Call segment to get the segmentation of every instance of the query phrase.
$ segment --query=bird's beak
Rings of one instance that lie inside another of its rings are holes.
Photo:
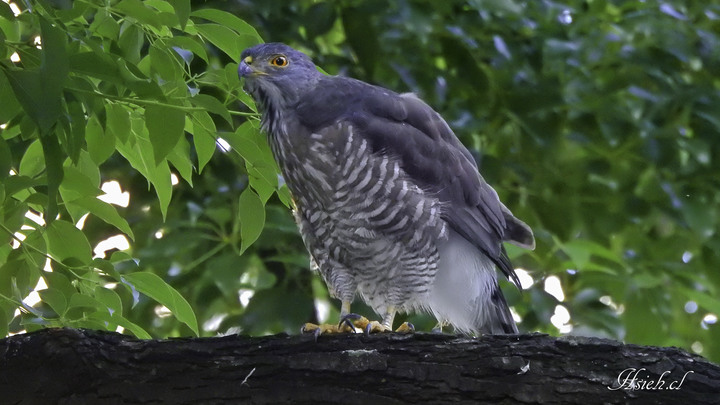
[[[254,71],[243,59],[240,64],[238,70],[238,74],[240,78],[251,76]]]
[[[238,74],[240,78],[255,77],[261,75],[267,75],[267,73],[261,71],[256,69],[251,66],[253,59],[251,56],[248,56],[242,60],[239,65],[238,70]]]

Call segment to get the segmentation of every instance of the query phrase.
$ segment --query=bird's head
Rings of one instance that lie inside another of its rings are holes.
[[[291,102],[299,97],[301,92],[314,84],[322,74],[318,72],[314,64],[308,56],[282,43],[267,43],[254,46],[243,51],[241,55],[241,60],[238,70],[239,76],[245,79],[245,90],[252,95],[256,102],[262,106],[283,104]]]

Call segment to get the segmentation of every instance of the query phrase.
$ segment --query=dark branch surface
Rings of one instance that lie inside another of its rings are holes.
[[[263,337],[230,336],[214,338],[155,340],[145,341],[114,333],[69,329],[51,329],[15,336],[0,341],[0,402],[7,404],[135,403],[139,404],[290,403],[396,404],[409,403],[539,403],[547,404],[648,403],[720,404],[720,367],[702,358],[677,349],[625,345],[612,340],[573,337],[555,338],[540,334],[471,338],[421,333],[410,335],[391,334],[321,336],[316,342],[312,337],[279,335]],[[617,389],[619,373],[629,368],[638,369],[636,384],[645,381],[645,390]],[[661,379],[660,389],[648,389],[647,381]]]

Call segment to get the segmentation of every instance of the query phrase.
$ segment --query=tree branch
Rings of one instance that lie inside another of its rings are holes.
[[[13,336],[0,341],[0,391],[4,403],[38,404],[43,403],[162,403],[183,404],[217,403],[398,404],[412,402],[435,403],[539,403],[543,404],[594,403],[654,403],[717,404],[720,397],[720,367],[700,357],[678,349],[627,345],[607,339],[572,337],[556,338],[539,334],[468,338],[428,333],[322,336],[316,341],[310,336],[279,335],[263,337],[230,336],[214,338],[154,340],[140,340],[115,333],[70,329],[50,329],[32,333]],[[619,386],[619,377],[628,384],[635,374],[636,390]]]

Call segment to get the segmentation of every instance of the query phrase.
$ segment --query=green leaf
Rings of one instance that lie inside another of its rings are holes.
[[[61,122],[65,125],[65,137],[62,141],[62,146],[66,153],[73,163],[77,163],[82,146],[85,142],[85,133],[87,124],[86,115],[81,103],[76,101],[70,102],[70,99],[74,99],[73,95],[68,95],[67,109],[69,116],[69,121],[67,116],[61,118]]]
[[[40,140],[35,140],[26,150],[19,164],[19,174],[26,177],[32,178],[40,174],[45,168],[45,161]]]
[[[99,54],[95,52],[79,52],[73,53],[69,56],[69,65],[72,72],[79,75],[88,76],[117,84],[122,84],[123,80],[120,75],[119,69],[117,64],[109,54]]]
[[[193,185],[193,167],[189,155],[190,155],[188,142],[182,137],[175,148],[168,154],[167,159],[180,174],[183,179],[191,186]]]
[[[138,27],[127,20],[121,27],[121,33],[118,41],[118,45],[122,52],[122,56],[131,64],[135,64],[139,62],[141,58],[141,54],[140,51],[144,44],[144,36]],[[133,0],[133,2],[140,3],[140,0]]]
[[[38,293],[42,301],[48,304],[59,316],[63,316],[67,308],[67,300],[65,296],[62,291],[51,287],[46,289],[38,291]]]
[[[0,105],[4,106],[0,110],[0,123],[5,123],[9,121],[19,113],[22,109],[22,108],[14,94],[12,88],[5,75],[0,74]]]
[[[140,326],[130,321],[116,312],[111,313],[106,310],[101,310],[89,315],[90,318],[102,321],[112,325],[118,325],[133,333],[138,339],[150,339],[153,337]]]
[[[165,218],[172,194],[171,174],[167,162],[164,161],[159,164],[155,164],[153,154],[153,149],[149,141],[144,136],[135,136],[135,132],[144,131],[143,135],[148,131],[144,128],[133,128],[133,135],[132,142],[123,143],[119,142],[116,145],[118,152],[125,157],[132,166],[142,174],[155,189],[163,216]],[[137,126],[144,125],[141,121]]]
[[[565,243],[562,243],[557,240],[556,241],[564,252],[568,255],[578,270],[595,271],[599,271],[613,274],[617,273],[606,266],[600,266],[595,263],[591,263],[591,257],[595,256],[603,258],[618,264],[622,264],[622,260],[613,252],[605,247],[591,240],[580,239],[576,239]]]
[[[181,29],[184,30],[190,15],[191,9],[191,0],[169,0],[175,10]]]
[[[67,38],[65,32],[53,26],[43,17],[38,17],[40,22],[42,42],[41,61],[39,70],[4,70],[17,99],[28,114],[38,126],[43,134],[47,134],[55,123],[62,112],[62,91],[69,72],[69,63],[66,50]]]
[[[177,47],[181,49],[189,51],[196,55],[202,59],[207,63],[209,63],[209,61],[206,50],[200,42],[196,38],[175,36],[175,37],[167,39],[166,41],[168,45],[173,47]]]
[[[158,42],[157,42],[150,46],[149,53],[151,64],[151,71],[158,75],[163,81],[171,81],[180,78],[181,74],[179,63],[175,57],[168,52],[168,48],[158,46]]]
[[[123,309],[121,297],[113,290],[100,286],[96,286],[94,290],[94,294],[95,298],[101,303],[105,305],[110,311],[112,313],[122,314]]]
[[[110,131],[105,132],[96,116],[94,115],[89,118],[87,123],[86,134],[87,150],[91,158],[95,164],[99,165],[106,161],[115,152],[115,138],[112,132]]]
[[[81,308],[90,309],[105,309],[105,305],[100,302],[93,297],[85,294],[79,293],[75,293],[69,297],[68,310],[73,309]]]
[[[240,46],[241,40],[238,34],[234,31],[224,26],[216,24],[196,24],[195,27],[201,35],[211,43],[224,52],[233,60],[238,64],[241,52],[245,48]]]
[[[82,263],[87,264],[92,260],[92,249],[84,233],[78,229],[71,223],[64,220],[55,220],[47,228],[45,235],[47,241],[49,254],[60,262],[64,262],[69,259],[73,258],[78,260]]]
[[[59,103],[51,103],[51,98],[45,98],[42,86],[40,73],[36,71],[20,70],[7,70],[3,69],[16,98],[30,118],[39,126],[49,129],[54,123],[60,113],[59,108]]]
[[[190,305],[173,287],[168,284],[161,278],[153,273],[147,272],[135,272],[122,276],[122,282],[131,284],[138,291],[153,299],[168,308],[177,319],[185,324],[198,336],[198,327],[195,315]]]
[[[117,40],[120,30],[120,26],[107,9],[100,8],[95,15],[92,23],[90,26],[90,30],[100,36],[113,40]]]
[[[47,100],[46,108],[51,108],[51,111],[46,111],[46,115],[47,121],[39,121],[38,126],[46,133],[62,111],[61,101],[62,97],[62,90],[69,74],[69,62],[66,48],[67,46],[67,37],[65,32],[59,28],[51,26],[48,21],[41,17],[39,17],[41,29],[42,45],[42,59],[40,71],[43,91],[43,98]]]
[[[87,196],[94,197],[102,194],[101,190],[98,187],[92,180],[75,166],[64,166],[64,172],[63,181],[60,187],[60,190],[65,201],[71,201],[79,197]]]
[[[142,23],[150,25],[158,29],[162,27],[162,22],[158,15],[157,11],[147,6],[140,0],[123,0],[114,6],[115,9],[133,18]]]
[[[14,19],[15,17],[13,12],[8,3],[2,3],[4,4],[0,4],[0,17],[1,17],[9,21]]]
[[[223,135],[233,149],[243,157],[250,178],[251,186],[257,191],[260,196],[262,201],[266,201],[270,196],[270,188],[277,189],[278,185],[278,181],[277,174],[279,170],[277,166],[264,136],[254,127],[249,120],[243,124],[233,133]]]
[[[106,125],[106,132],[123,143],[127,141],[131,130],[131,126],[129,112],[126,108],[118,104],[105,104],[107,118]]]
[[[3,229],[0,233],[0,244],[5,244],[10,242],[13,240],[12,236],[15,232],[19,231],[24,223],[25,215],[28,211],[28,207],[26,203],[18,201],[12,198],[7,198],[0,209],[0,219],[2,223],[7,230]]]
[[[45,280],[48,287],[55,289],[63,293],[65,300],[68,297],[72,297],[77,291],[75,287],[71,283],[66,276],[56,271],[51,272],[43,271],[42,276]]]
[[[158,164],[174,149],[184,132],[185,118],[185,113],[179,109],[162,106],[151,105],[145,108],[145,124],[149,133],[149,138],[152,145],[156,164]]]
[[[126,219],[119,215],[116,208],[110,204],[91,196],[87,196],[78,198],[66,203],[66,204],[78,207],[92,214],[107,223],[114,226],[119,230],[127,235],[134,240],[134,234]]]
[[[227,107],[222,103],[214,97],[208,95],[202,94],[198,94],[190,99],[191,103],[195,106],[204,108],[210,112],[218,115],[225,119],[229,125],[233,125],[232,119]]]
[[[207,112],[201,111],[203,112],[194,112],[192,115],[192,122],[193,140],[198,159],[198,173],[201,173],[206,164],[210,161],[216,149],[216,140],[214,135],[216,131],[215,125],[211,118]]]
[[[47,182],[47,192],[48,202],[45,214],[45,218],[47,223],[54,221],[58,213],[57,200],[58,190],[63,178],[63,172],[62,162],[63,158],[61,149],[56,136],[49,135],[39,137],[41,142],[45,159]]]
[[[251,244],[255,242],[262,232],[265,222],[265,208],[263,202],[255,192],[248,188],[240,195],[238,206],[238,214],[240,221],[240,228],[241,244],[240,253],[243,253]]]
[[[277,171],[273,168],[265,166],[267,167],[249,166],[247,170],[251,186],[256,192],[265,204],[268,200],[277,189],[278,185],[277,178]]]
[[[243,42],[239,45],[242,49],[262,42],[261,37],[253,27],[241,19],[234,15],[225,11],[208,8],[193,11],[191,16],[205,19],[214,22],[231,29],[242,36]]]

